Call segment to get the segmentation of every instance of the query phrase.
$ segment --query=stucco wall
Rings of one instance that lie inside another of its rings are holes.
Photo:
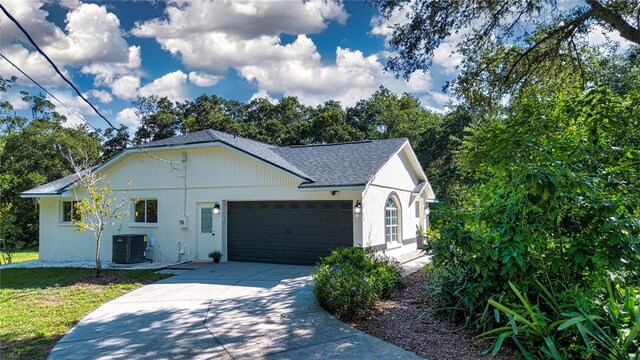
[[[424,218],[424,214],[420,208],[420,198],[412,194],[412,190],[420,181],[415,174],[410,165],[405,152],[401,152],[388,161],[378,173],[364,193],[362,202],[363,206],[362,222],[363,226],[363,246],[384,249],[388,254],[396,256],[416,249],[416,228]],[[387,200],[393,194],[399,199],[399,237],[401,241],[387,244],[385,236],[385,209]],[[418,201],[418,210],[416,213],[416,201]]]
[[[218,202],[222,207],[221,213],[214,216],[215,235],[207,245],[208,249],[201,249],[200,254],[219,249],[226,255],[226,202],[248,200],[352,200],[354,204],[361,199],[362,192],[358,190],[342,191],[333,196],[327,191],[300,191],[297,187],[299,179],[272,166],[264,164],[227,149],[218,147],[153,153],[162,158],[180,162],[186,152],[186,177],[187,191],[184,190],[185,172],[185,163],[171,164],[157,160],[143,154],[132,155],[106,170],[115,197],[120,198],[128,187],[127,197],[131,199],[142,198],[158,199],[158,224],[146,225],[133,223],[132,215],[105,229],[101,249],[103,261],[111,261],[112,247],[112,234],[146,233],[153,241],[153,249],[149,255],[157,262],[185,261],[198,259],[197,222],[197,203]],[[40,198],[40,258],[49,261],[75,261],[94,260],[95,243],[90,232],[77,233],[73,225],[61,223],[61,201],[75,199],[74,191],[68,191],[63,198]],[[362,243],[362,216],[354,216],[354,245]],[[183,216],[183,207],[186,214],[187,226],[184,230],[178,222]]]

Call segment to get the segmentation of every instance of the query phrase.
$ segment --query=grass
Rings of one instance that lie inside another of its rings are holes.
[[[0,330],[0,359],[44,359],[57,340],[87,314],[105,302],[120,296],[143,285],[170,276],[156,273],[152,270],[134,270],[104,271],[102,278],[95,279],[95,269],[51,268],[40,268],[36,269],[8,269],[0,270]]]
[[[35,260],[39,259],[38,248],[29,248],[27,249],[22,249],[15,251],[12,256],[12,263],[16,263]],[[6,257],[4,254],[0,254],[3,257],[0,260],[0,264],[6,264]]]

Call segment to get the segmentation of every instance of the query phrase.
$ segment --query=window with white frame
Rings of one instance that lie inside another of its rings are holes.
[[[385,230],[386,242],[390,243],[399,241],[398,226],[398,208],[397,203],[393,196],[388,198],[385,207]]]
[[[62,222],[71,222],[72,220],[76,220],[78,221],[82,219],[80,219],[80,215],[76,210],[76,205],[79,201],[63,201],[62,204]]]
[[[158,199],[139,199],[134,202],[134,222],[139,223],[157,223],[158,215]]]

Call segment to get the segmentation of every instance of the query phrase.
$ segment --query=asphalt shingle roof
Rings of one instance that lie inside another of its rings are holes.
[[[265,161],[303,179],[300,188],[329,187],[361,186],[366,184],[389,159],[407,142],[406,138],[382,140],[377,140],[330,144],[278,147],[217,131],[211,130],[203,130],[156,141],[141,145],[137,148],[145,149],[220,142],[261,160]],[[78,179],[74,174],[24,192],[21,195],[33,196],[40,195],[57,195]]]
[[[301,169],[311,177],[312,181],[301,184],[300,187],[352,186],[366,184],[389,159],[397,152],[407,139],[394,139],[317,145],[281,147],[272,150],[297,167]]]

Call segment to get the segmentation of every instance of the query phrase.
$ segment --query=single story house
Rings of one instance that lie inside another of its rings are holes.
[[[310,264],[339,246],[371,247],[395,257],[416,249],[416,230],[427,226],[428,204],[435,199],[432,189],[407,139],[372,140],[343,143],[278,147],[217,131],[205,130],[161,140],[130,148],[94,169],[108,178],[114,197],[130,199],[129,216],[106,228],[102,243],[101,254],[104,261],[112,261],[112,236],[119,234],[147,234],[147,257],[158,262],[173,262],[208,259],[208,254],[214,250],[222,251],[224,261],[241,261]],[[47,261],[81,261],[95,259],[95,242],[90,232],[76,232],[72,222],[76,196],[83,197],[81,189],[75,189],[77,177],[72,175],[21,193],[24,198],[38,198],[40,205],[40,259]]]

